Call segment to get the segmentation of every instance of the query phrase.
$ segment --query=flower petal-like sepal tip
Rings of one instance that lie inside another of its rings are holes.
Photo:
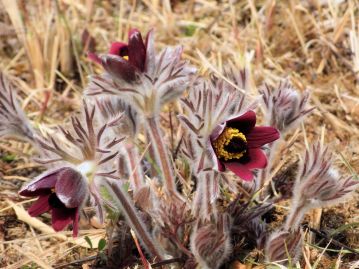
[[[217,158],[219,172],[223,170],[223,166],[244,180],[249,181],[253,179],[252,169],[262,169],[266,167],[267,163],[267,157],[261,149],[263,145],[273,142],[280,137],[278,130],[272,127],[255,127],[256,119],[256,115],[254,111],[249,111],[239,116],[235,117],[216,127],[211,135],[211,140],[213,149]]]
[[[56,232],[62,230],[72,222],[73,226],[73,236],[77,236],[78,232],[79,211],[88,194],[88,186],[81,173],[69,167],[64,167],[59,169],[48,172],[42,174],[23,188],[19,193],[20,195],[28,197],[39,197],[37,201],[30,207],[28,211],[30,215],[34,217],[51,210],[52,220],[52,226]]]
[[[239,116],[233,118],[227,121],[227,124],[230,124],[241,129],[241,131],[246,133],[252,130],[254,127],[256,123],[256,113],[253,111],[251,110]]]
[[[33,217],[35,217],[44,213],[50,210],[50,205],[48,202],[50,194],[46,195],[39,196],[38,200],[34,202],[28,210],[29,215]]]
[[[65,168],[58,172],[58,178],[55,187],[55,192],[60,201],[68,208],[75,208],[81,206],[81,205],[86,197],[88,191],[88,187],[86,182],[82,175],[74,169],[69,168]]]
[[[87,56],[91,61],[98,63],[96,64],[102,64],[101,58],[95,53],[89,52],[88,51]]]
[[[136,81],[136,68],[123,58],[122,57],[108,54],[109,55],[104,55],[100,56],[102,64],[105,69],[111,76],[120,80],[123,80],[129,83]]]
[[[246,136],[248,145],[248,148],[259,148],[266,144],[270,143],[280,138],[280,134],[278,130],[272,127],[262,126],[258,127],[254,127],[250,133]]]
[[[146,58],[146,47],[143,41],[141,33],[136,29],[132,29],[129,33],[128,54],[128,59],[131,64],[135,66],[142,72],[144,71]]]
[[[115,55],[123,57],[128,55],[128,45],[126,43],[120,42],[113,42],[109,50],[109,54]]]
[[[123,57],[128,57],[128,48],[127,44],[120,42],[113,42],[111,45],[111,46],[108,53],[112,55],[115,55]],[[99,64],[102,64],[102,61],[100,57],[96,53],[92,52],[87,52],[87,55],[90,60]]]
[[[41,195],[51,193],[51,188],[52,190],[55,186],[57,180],[57,176],[59,172],[61,169],[56,169],[58,170],[48,171],[44,172],[29,183],[20,190],[19,193],[21,196],[30,197],[40,196]]]
[[[253,174],[250,169],[239,163],[235,162],[229,162],[225,164],[225,166],[226,168],[231,171],[236,175],[242,179],[246,181],[250,181],[253,180]]]

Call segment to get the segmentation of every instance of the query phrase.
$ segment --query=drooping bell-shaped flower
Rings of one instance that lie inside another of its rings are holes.
[[[93,75],[91,81],[86,93],[89,96],[101,94],[111,95],[115,95],[133,106],[143,116],[158,116],[162,105],[175,99],[182,95],[196,69],[192,67],[185,61],[181,58],[183,50],[181,46],[164,48],[160,53],[156,53],[154,45],[153,31],[149,31],[144,41],[140,32],[136,29],[129,30],[128,40],[128,44],[121,42],[116,42],[112,43],[108,53],[99,55],[89,53],[89,58],[102,65],[106,72],[99,76]]]
[[[278,130],[272,127],[262,126],[255,126],[256,122],[256,115],[254,111],[249,111],[239,116],[231,119],[230,119],[215,128],[211,136],[211,144],[218,162],[218,169],[223,172],[227,168],[244,180],[252,180],[253,176],[252,169],[263,168],[267,165],[267,158],[261,147],[276,140],[280,137]]]
[[[47,211],[51,211],[53,228],[57,231],[64,229],[68,224],[72,222],[74,227],[74,237],[78,232],[78,221],[82,203],[89,201],[97,210],[97,215],[102,222],[103,214],[102,201],[98,189],[99,183],[103,177],[113,177],[117,178],[115,166],[113,161],[118,154],[117,146],[124,138],[115,137],[111,140],[107,139],[106,133],[108,129],[107,123],[100,125],[94,120],[95,110],[95,106],[89,108],[84,101],[84,109],[82,117],[73,117],[71,123],[71,128],[64,126],[58,126],[59,132],[48,133],[46,137],[40,136],[36,137],[36,141],[41,147],[46,154],[36,161],[45,165],[56,163],[56,169],[51,168],[28,184],[20,191],[20,195],[28,197],[39,197],[38,201],[30,207],[29,212],[31,216],[37,216]]]
[[[61,167],[63,168],[45,172],[21,189],[19,194],[26,197],[38,197],[38,199],[28,210],[29,214],[34,217],[49,211],[51,212],[52,220],[52,226],[55,231],[60,231],[67,227],[71,222],[73,226],[73,236],[77,236],[78,232],[79,210],[86,199],[88,195],[88,185],[81,173],[70,167]]]
[[[106,56],[100,57],[93,53],[89,53],[89,58],[98,63],[103,65],[103,66],[108,73],[113,76],[126,81],[127,82],[132,82],[136,80],[136,73],[140,72],[144,72],[145,68],[147,43],[148,38],[146,38],[146,43],[144,43],[141,33],[136,29],[132,29],[129,33],[128,38],[128,44],[121,42],[113,42],[110,47],[109,52]]]

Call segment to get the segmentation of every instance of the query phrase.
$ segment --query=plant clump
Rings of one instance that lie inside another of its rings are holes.
[[[294,265],[301,257],[305,233],[302,225],[304,217],[310,210],[337,204],[349,198],[358,187],[359,182],[350,175],[339,171],[334,164],[335,159],[328,146],[321,141],[305,148],[297,158],[298,165],[291,165],[291,173],[276,169],[278,158],[286,159],[285,150],[291,146],[286,135],[299,126],[314,109],[310,104],[309,91],[301,92],[293,87],[288,80],[281,81],[278,86],[263,85],[257,96],[249,92],[250,78],[249,66],[237,68],[231,64],[222,74],[200,75],[190,63],[182,58],[182,46],[166,47],[157,53],[153,29],[144,38],[138,29],[129,30],[127,43],[113,41],[107,53],[98,54],[92,50],[88,55],[93,62],[103,68],[101,74],[93,74],[84,92],[81,115],[71,117],[69,124],[61,125],[45,134],[34,127],[19,105],[15,89],[3,73],[0,74],[0,136],[23,138],[31,142],[37,152],[35,160],[48,169],[20,190],[19,195],[38,198],[27,211],[34,217],[50,211],[54,231],[64,230],[71,224],[74,237],[81,235],[80,219],[85,217],[85,207],[89,205],[95,208],[95,217],[109,229],[117,234],[109,233],[109,242],[120,237],[118,233],[127,233],[124,237],[128,243],[128,233],[132,232],[140,254],[138,260],[123,256],[116,263],[131,266],[141,262],[147,269],[149,263],[170,263],[177,268],[219,268],[228,261],[236,260],[238,252],[244,256],[256,249],[262,252],[256,259],[267,264]],[[162,117],[165,111],[175,107],[178,123],[178,131],[181,137],[175,149],[171,144]],[[264,216],[283,199],[289,200],[290,204],[285,220],[272,231]],[[291,178],[282,198],[275,189],[286,178],[283,173]],[[125,253],[131,253],[133,247],[119,242]],[[263,123],[258,125],[259,105],[263,108]],[[110,244],[107,256],[112,257],[116,251]],[[114,263],[113,257],[107,262]]]

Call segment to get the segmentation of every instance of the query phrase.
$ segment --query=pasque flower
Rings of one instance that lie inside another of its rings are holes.
[[[78,232],[79,213],[83,203],[88,203],[96,208],[100,220],[103,221],[103,206],[99,191],[99,185],[103,177],[113,177],[117,178],[113,160],[118,154],[117,146],[124,139],[120,137],[108,138],[108,124],[105,123],[99,126],[97,122],[94,118],[95,114],[95,106],[88,107],[85,101],[82,117],[73,117],[71,121],[71,126],[58,126],[59,132],[48,133],[46,136],[40,136],[36,137],[36,141],[45,153],[40,159],[36,159],[37,162],[46,165],[56,163],[56,169],[51,168],[28,184],[20,191],[20,195],[28,197],[40,197],[30,208],[29,212],[31,216],[36,216],[51,210],[52,218],[52,226],[56,231],[63,230],[68,224],[73,223],[73,235],[76,236]]]
[[[20,195],[28,197],[39,197],[37,201],[28,209],[29,214],[33,217],[37,216],[50,210],[52,217],[52,226],[56,232],[62,230],[71,223],[73,224],[73,236],[77,236],[78,232],[79,211],[88,194],[88,187],[86,182],[81,173],[70,167],[64,167],[52,171],[48,171],[42,174],[27,185],[19,192]]]
[[[163,140],[162,131],[159,124],[160,113],[163,106],[181,96],[189,84],[196,70],[187,63],[182,57],[183,48],[180,46],[164,48],[160,53],[156,53],[154,44],[153,31],[149,31],[144,42],[139,31],[134,29],[129,32],[129,40],[127,44],[117,42],[112,44],[109,53],[98,56],[90,55],[97,63],[100,60],[105,72],[100,75],[93,75],[89,86],[86,91],[87,96],[102,95],[115,95],[132,107],[138,114],[140,119],[144,121],[148,127],[148,140],[150,141],[154,159],[159,163],[165,192],[178,200],[183,200],[178,193],[176,189],[174,168],[168,154],[168,150]]]
[[[211,144],[217,158],[219,171],[223,171],[227,168],[244,180],[252,180],[253,178],[252,169],[263,168],[267,165],[267,159],[265,154],[261,148],[264,145],[274,141],[280,137],[278,130],[272,127],[262,126],[259,127],[255,126],[256,122],[256,116],[255,112],[251,110],[237,117],[228,120],[216,128],[211,135]]]
[[[182,101],[183,109],[184,113],[179,115],[178,117],[185,131],[183,142],[182,153],[187,157],[190,164],[197,183],[192,209],[194,215],[203,220],[208,220],[211,214],[216,214],[216,200],[220,194],[220,184],[237,193],[237,186],[238,182],[235,180],[229,180],[225,173],[217,172],[225,170],[223,164],[216,155],[212,144],[220,135],[225,129],[227,120],[233,118],[233,115],[240,115],[247,111],[255,109],[256,103],[247,96],[246,90],[249,90],[249,68],[245,67],[242,69],[231,67],[227,73],[228,80],[234,83],[229,83],[213,74],[210,80],[202,77],[197,78],[194,82],[191,89]],[[236,84],[245,91],[244,92],[236,88]]]
[[[129,30],[128,40],[128,44],[121,42],[113,42],[107,54],[98,55],[91,53],[88,54],[90,59],[102,65],[105,71],[102,75],[93,75],[89,86],[86,91],[86,95],[90,96],[102,94],[109,95],[116,95],[139,111],[148,116],[158,116],[160,110],[163,105],[181,96],[188,85],[196,69],[189,65],[182,57],[183,48],[180,46],[164,48],[161,52],[157,53],[155,49],[154,38],[154,31],[149,31],[143,40],[141,33],[136,29]]]
[[[115,77],[118,76],[127,82],[133,82],[136,78],[136,72],[143,72],[145,69],[146,57],[147,43],[148,39],[146,36],[146,44],[143,40],[140,32],[136,29],[132,29],[129,33],[129,38],[128,44],[121,42],[113,42],[106,57],[100,57],[93,53],[89,53],[89,58],[98,63],[102,64],[106,71]]]

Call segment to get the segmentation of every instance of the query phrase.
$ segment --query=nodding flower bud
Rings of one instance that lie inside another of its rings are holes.
[[[133,139],[136,137],[141,122],[139,118],[138,113],[129,105],[121,99],[117,97],[111,96],[109,97],[95,98],[96,104],[99,109],[98,117],[100,121],[106,122],[110,128],[114,131],[115,135],[122,136],[126,136],[127,139]]]
[[[214,269],[218,268],[223,263],[230,253],[231,249],[230,236],[229,228],[230,224],[229,215],[220,215],[217,221],[210,223],[205,224],[195,229],[191,237],[191,249],[194,255],[196,260],[201,268],[208,268]]]
[[[299,225],[305,213],[309,210],[315,208],[332,205],[342,201],[348,197],[358,187],[359,183],[350,176],[341,176],[332,166],[333,158],[327,147],[322,146],[320,143],[315,143],[310,149],[306,151],[300,164],[298,173],[293,190],[292,204],[289,215],[286,221],[286,229],[296,229]]]
[[[31,126],[30,122],[25,113],[21,108],[17,101],[16,93],[13,87],[10,82],[0,70],[0,72],[0,130],[0,136],[13,136],[21,139],[25,139],[31,143],[34,143],[34,131]]]
[[[285,264],[291,263],[297,261],[301,252],[302,238],[302,234],[300,229],[293,231],[277,231],[272,234],[269,238],[266,243],[265,252],[266,260],[269,262],[275,262]]]
[[[301,119],[306,115],[310,113],[314,108],[308,108],[309,93],[310,92],[306,91],[302,94],[298,93],[298,91],[293,88],[289,81],[285,81],[280,83],[278,87],[272,88],[265,84],[260,91],[262,95],[264,106],[266,110],[265,115],[265,123],[276,128],[282,133],[286,132],[290,129],[296,126],[300,123]]]
[[[46,212],[50,210],[52,217],[52,226],[55,231],[62,231],[68,224],[73,223],[73,236],[77,236],[78,232],[79,212],[89,193],[88,185],[81,173],[70,167],[61,167],[63,168],[45,172],[21,189],[19,193],[20,195],[28,197],[38,197],[38,199],[28,210],[29,214],[34,217]]]

